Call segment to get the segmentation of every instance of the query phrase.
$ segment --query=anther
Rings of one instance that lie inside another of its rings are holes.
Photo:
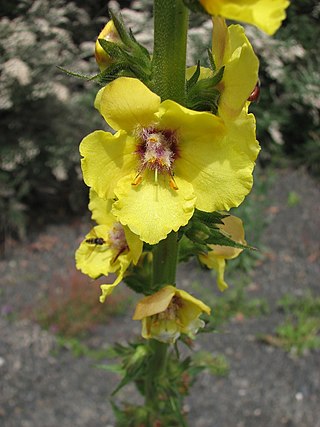
[[[136,186],[137,186],[141,183],[143,179],[141,173],[138,173],[131,184],[131,185]]]
[[[176,190],[178,190],[178,187],[172,175],[170,178],[169,184],[171,189]]]

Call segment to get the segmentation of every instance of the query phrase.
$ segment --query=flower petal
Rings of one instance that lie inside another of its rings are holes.
[[[178,295],[184,302],[188,304],[188,307],[192,307],[190,306],[196,307],[199,312],[204,312],[208,314],[210,314],[211,310],[210,307],[205,304],[200,300],[194,297],[190,294],[184,290],[176,289],[176,295]]]
[[[253,115],[244,112],[234,121],[226,122],[227,132],[222,140],[217,138],[213,135],[204,134],[202,140],[199,136],[197,144],[189,140],[184,144],[182,158],[177,161],[176,174],[184,178],[192,184],[197,198],[196,207],[201,210],[209,212],[217,210],[227,210],[240,204],[251,189],[253,180],[252,173],[257,155],[259,151],[259,145],[255,137],[255,120]]]
[[[230,47],[228,27],[227,28],[226,22],[224,18],[215,15],[212,19],[213,23],[212,42],[212,52],[215,63],[217,69],[220,69],[226,62],[226,56],[228,59],[230,52]]]
[[[94,106],[100,113],[101,104],[101,100],[104,89],[104,87],[100,89],[97,94],[95,98],[94,105]]]
[[[135,149],[134,139],[127,135],[123,130],[114,135],[103,131],[95,131],[83,139],[80,145],[80,153],[83,157],[81,164],[83,173],[83,177],[86,184],[95,190],[99,197],[107,199],[114,197],[114,188],[120,178],[126,175],[131,171],[136,169],[137,165],[137,160],[133,153]]]
[[[205,265],[210,269],[214,269],[216,271],[217,275],[217,284],[220,291],[222,292],[228,288],[228,286],[224,279],[224,275],[226,262],[224,258],[220,256],[215,256],[214,252],[210,252],[206,254],[200,254],[199,257],[200,262]]]
[[[220,224],[219,227],[220,229],[230,235],[233,240],[237,242],[245,245],[246,241],[244,237],[244,230],[242,220],[235,216],[231,215],[224,218],[223,221],[224,225]],[[219,245],[209,245],[212,249],[215,256],[220,256],[226,259],[232,259],[238,256],[244,249],[227,246]]]
[[[114,288],[121,282],[124,276],[125,272],[129,266],[131,261],[131,258],[130,253],[126,255],[120,255],[117,261],[117,264],[121,266],[120,267],[117,272],[117,276],[115,280],[112,284],[104,284],[100,285],[100,286],[102,293],[99,299],[101,303],[104,303],[107,296],[108,296],[112,293]]]
[[[162,101],[158,114],[160,122],[162,128],[176,130],[178,137],[178,143],[181,150],[181,156],[183,157],[184,144],[189,143],[196,146],[201,143],[202,139],[206,138],[212,142],[216,138],[222,138],[225,132],[223,121],[218,117],[208,112],[200,112],[191,110],[182,106],[171,100]]]
[[[171,231],[176,231],[182,226],[186,225],[193,213],[195,200],[192,185],[176,177],[177,190],[170,189],[168,176],[159,175],[157,184],[155,181],[154,172],[146,170],[143,174],[143,180],[139,185],[135,186],[132,185],[135,175],[128,176],[120,180],[115,190],[115,194],[118,199],[114,204],[113,209],[113,213],[123,225],[127,225],[134,233],[140,236],[141,240],[150,244],[155,244],[166,237]]]
[[[135,265],[137,264],[141,255],[143,248],[143,241],[126,226],[124,226],[124,230],[126,239],[129,249],[132,260]]]
[[[122,278],[117,277],[116,281],[112,284],[104,284],[100,285],[101,293],[99,300],[102,303],[104,303],[107,296],[109,296],[113,291],[116,286],[121,282]]]
[[[236,1],[232,0],[200,0],[200,2],[210,15],[219,15],[229,19],[245,22],[256,26],[270,35],[274,34],[280,26],[282,21],[286,18],[285,10],[289,5],[289,0],[240,0]]]
[[[133,316],[133,320],[140,320],[147,317],[163,312],[167,309],[173,297],[176,293],[176,287],[169,285],[164,287],[154,294],[146,297],[139,301],[136,307],[135,312]]]
[[[113,201],[112,199],[107,200],[100,198],[94,190],[90,188],[89,199],[90,199],[89,206],[90,211],[91,210],[92,214],[91,218],[99,224],[104,224],[111,228],[116,220],[115,216],[111,212]]]
[[[137,126],[143,127],[152,124],[155,119],[154,115],[157,111],[161,102],[159,96],[150,91],[150,89],[137,79],[126,77],[120,77],[107,85],[104,89],[100,99],[100,112],[111,127],[116,130],[124,129],[129,133],[133,132]]]
[[[77,268],[92,278],[97,278],[102,275],[107,275],[111,272],[115,271],[111,264],[113,256],[113,252],[110,248],[107,242],[109,236],[109,227],[104,225],[100,225],[93,228],[87,235],[77,250],[75,255]],[[103,238],[107,243],[101,245],[85,242],[89,239],[94,239],[97,238]]]
[[[232,25],[225,29],[228,33],[227,41],[223,57],[223,65],[225,65],[223,78],[219,86],[221,90],[221,95],[219,99],[219,115],[224,118],[226,116],[231,119],[236,118],[241,112],[248,98],[255,86],[258,80],[259,61],[253,50],[249,41],[245,35],[244,30],[240,25]],[[216,59],[214,47],[219,41],[214,38],[215,34],[213,31],[213,52]],[[219,47],[217,55],[222,56]],[[219,18],[214,18],[214,21]]]
[[[181,328],[175,320],[169,320],[157,322],[156,323],[152,317],[142,318],[142,327],[141,334],[143,338],[148,339],[154,339],[161,342],[168,344],[173,344],[179,337],[181,333]]]

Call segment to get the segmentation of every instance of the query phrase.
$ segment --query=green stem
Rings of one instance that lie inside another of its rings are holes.
[[[171,99],[183,105],[185,101],[185,81],[186,53],[188,22],[188,10],[184,5],[183,0],[154,0],[154,32],[153,69],[153,81],[155,90],[162,100]]]
[[[153,63],[153,89],[163,100],[170,99],[184,105],[186,96],[185,78],[188,19],[188,11],[182,0],[154,0],[154,40]],[[159,383],[166,370],[167,351],[168,345],[151,339],[148,344],[152,354],[149,363],[145,386],[146,398],[146,405],[150,412],[147,427],[151,426],[153,416],[159,414]],[[153,279],[152,288],[156,289],[166,284],[174,285],[176,280],[176,271],[178,255],[178,241],[176,232],[171,232],[166,239],[159,242],[153,250]]]
[[[161,376],[165,370],[167,354],[167,344],[165,344],[155,340],[149,340],[149,347],[152,352],[152,356],[149,362],[148,371],[146,379],[145,387],[146,397],[146,407],[150,410],[148,411],[149,419],[149,424],[152,418],[152,415],[156,415],[160,411],[158,410],[159,402],[159,380],[161,380]]]
[[[171,232],[165,240],[160,241],[156,246],[153,251],[153,288],[157,288],[161,285],[168,284],[175,285],[177,264],[178,248],[177,233]]]

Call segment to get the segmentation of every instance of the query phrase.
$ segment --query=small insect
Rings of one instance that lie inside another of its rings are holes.
[[[106,244],[107,242],[105,239],[96,235],[95,237],[92,237],[85,239],[85,243],[91,246],[92,244],[92,247],[90,251],[88,252],[87,257],[87,258],[91,258],[90,257],[95,250],[97,246],[102,246]],[[96,234],[95,230],[93,229],[92,233]]]
[[[99,237],[95,237],[93,238],[89,238],[85,240],[86,243],[96,245],[102,245],[106,243],[106,242],[103,238]]]
[[[255,87],[248,98],[248,101],[255,102],[257,102],[259,100],[260,96],[260,82],[259,79]]]

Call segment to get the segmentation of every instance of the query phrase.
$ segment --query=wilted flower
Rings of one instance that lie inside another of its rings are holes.
[[[224,291],[228,286],[224,279],[226,260],[236,258],[244,249],[227,246],[215,245],[209,245],[211,249],[208,253],[199,255],[200,262],[206,265],[210,269],[216,270],[217,274],[217,283],[220,291]],[[242,222],[240,218],[231,215],[223,219],[224,224],[219,226],[220,229],[228,235],[236,242],[246,245],[246,242],[244,238],[244,230]]]
[[[142,320],[142,336],[146,339],[152,338],[165,343],[174,343],[181,334],[186,334],[193,339],[199,328],[204,327],[204,321],[198,317],[204,312],[210,315],[210,308],[201,301],[195,298],[186,292],[178,289],[171,285],[167,285],[159,291],[152,295],[144,298],[138,303],[132,320]]]
[[[101,198],[116,200],[113,205],[112,212],[120,223],[127,226],[145,242],[155,244],[166,237],[172,230],[176,231],[187,223],[193,214],[195,208],[205,211],[226,210],[239,205],[252,187],[252,172],[259,149],[255,136],[255,124],[254,117],[245,113],[237,120],[226,122],[211,113],[190,110],[170,100],[161,102],[160,97],[151,91],[137,79],[122,77],[117,79],[99,91],[95,105],[109,124],[118,132],[114,135],[103,131],[95,131],[83,139],[80,148],[83,174],[86,184],[94,189]]]

